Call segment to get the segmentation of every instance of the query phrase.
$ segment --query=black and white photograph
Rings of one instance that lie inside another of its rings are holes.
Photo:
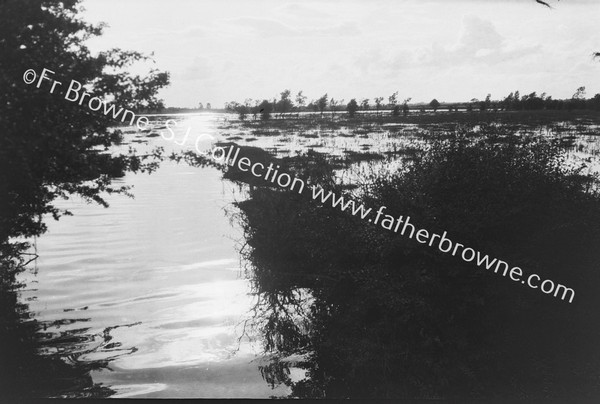
[[[600,0],[0,0],[0,403],[47,399],[338,399],[407,401],[600,403]]]

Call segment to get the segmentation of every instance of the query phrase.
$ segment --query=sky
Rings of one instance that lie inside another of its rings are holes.
[[[102,21],[108,24],[103,35],[88,42],[92,52],[116,47],[154,54],[157,68],[171,72],[171,85],[159,93],[169,107],[196,107],[199,102],[212,104],[213,108],[222,107],[226,101],[252,99],[272,99],[288,88],[295,94],[301,90],[311,100],[326,94],[339,100],[386,97],[398,90],[399,101],[411,97],[413,102],[428,102],[435,97],[441,102],[467,101],[473,98],[484,99],[489,92],[493,99],[499,99],[518,89],[521,94],[545,92],[555,98],[570,98],[578,87],[585,86],[588,97],[600,92],[600,59],[592,59],[592,53],[600,50],[600,0],[546,0],[553,8],[547,8],[531,0],[306,0],[302,1],[250,0],[83,0],[85,21],[96,23]]]

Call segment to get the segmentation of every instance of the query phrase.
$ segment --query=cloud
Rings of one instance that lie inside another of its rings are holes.
[[[277,11],[278,10],[282,14],[289,17],[305,20],[310,19],[314,20],[317,19],[328,19],[333,17],[333,15],[318,9],[301,4],[297,3],[291,3],[278,7]]]
[[[292,27],[276,20],[264,18],[250,17],[243,17],[239,18],[226,20],[228,23],[239,27],[248,28],[249,32],[259,36],[276,38],[283,37],[297,37],[350,36],[359,35],[361,32],[356,22],[342,22],[331,26],[319,27]]]
[[[111,26],[102,37],[92,39],[90,46],[93,52],[117,46],[149,53],[154,50],[158,68],[172,71],[172,86],[161,92],[169,105],[195,105],[199,94],[214,105],[229,100],[249,97],[271,97],[285,88],[302,88],[310,98],[328,92],[336,98],[367,97],[389,93],[397,89],[416,100],[446,99],[455,100],[485,97],[486,93],[507,94],[517,88],[524,92],[545,91],[556,97],[571,96],[575,88],[585,84],[591,94],[600,91],[597,78],[600,62],[591,59],[591,52],[599,50],[600,36],[595,17],[600,10],[600,0],[560,0],[555,10],[547,10],[532,1],[464,0],[453,2],[445,0],[379,0],[367,3],[363,1],[261,0],[259,8],[254,2],[190,1],[179,7],[165,7],[158,1],[135,0],[119,6],[119,14],[103,0],[85,0],[91,22],[107,21]],[[138,13],[144,8],[143,19]]]
[[[475,53],[479,50],[483,49],[496,50],[501,49],[505,39],[499,34],[491,22],[474,16],[467,16],[463,22],[463,32],[460,39],[458,49]]]
[[[312,36],[356,36],[361,34],[361,31],[356,22],[344,22],[333,26],[324,28],[320,28],[308,29],[303,30],[303,35]]]
[[[512,61],[539,53],[543,47],[539,46],[521,46],[509,48],[504,37],[499,33],[491,22],[474,16],[464,17],[462,34],[457,44],[450,48],[445,48],[433,43],[432,48],[420,55],[419,63],[426,66],[441,67],[484,64],[498,64]]]
[[[409,69],[417,66],[415,63],[415,56],[416,52],[414,50],[404,49],[388,50],[385,52],[379,49],[372,49],[362,53],[355,57],[352,64],[358,68],[359,76],[372,75],[382,75],[385,77],[392,77],[405,69]]]
[[[195,57],[191,65],[187,66],[180,74],[176,75],[183,80],[187,81],[206,80],[212,78],[214,75],[214,70],[212,64],[208,58],[198,56],[200,57]]]
[[[298,35],[298,31],[278,21],[270,19],[251,17],[242,17],[234,19],[230,19],[225,22],[240,27],[248,28],[250,32],[262,36],[270,37],[293,36]]]

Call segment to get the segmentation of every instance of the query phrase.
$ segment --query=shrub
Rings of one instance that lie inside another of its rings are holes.
[[[256,291],[263,297],[262,326],[268,348],[284,356],[302,353],[304,359],[295,365],[306,368],[309,378],[295,384],[281,372],[271,372],[293,387],[293,396],[339,398],[344,397],[431,398],[435,397],[572,398],[598,397],[600,360],[595,344],[600,330],[591,309],[598,304],[597,296],[600,231],[600,204],[596,179],[564,164],[564,156],[559,146],[539,138],[521,138],[486,127],[483,134],[463,133],[434,141],[401,170],[390,175],[373,177],[360,200],[375,210],[383,204],[390,215],[410,215],[413,224],[439,234],[446,232],[454,240],[576,289],[577,295],[573,304],[553,298],[404,237],[335,209],[318,206],[310,197],[264,188],[254,189],[249,200],[238,204],[248,246],[246,253]],[[325,161],[308,159],[304,164],[291,167],[299,175],[316,180],[318,172],[324,187],[342,195],[344,187],[335,183]]]

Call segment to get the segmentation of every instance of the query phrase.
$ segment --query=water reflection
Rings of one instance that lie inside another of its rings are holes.
[[[89,327],[82,326],[91,320],[85,317],[74,319],[49,322],[37,320],[27,305],[20,302],[18,296],[21,289],[14,284],[10,285],[3,282],[0,296],[2,296],[0,334],[2,364],[0,378],[3,398],[20,399],[30,397],[95,398],[111,396],[116,392],[101,383],[96,383],[90,375],[92,371],[108,368],[110,361],[129,350],[120,349],[119,344],[110,343],[111,337],[109,329],[101,335],[92,334]],[[83,358],[103,351],[103,359]],[[60,330],[66,325],[76,327],[69,330]]]
[[[47,355],[60,355],[66,361],[85,364],[89,369],[92,382],[107,386],[115,397],[265,397],[285,394],[285,387],[273,390],[262,380],[256,359],[260,357],[260,346],[251,335],[242,337],[241,325],[252,305],[248,282],[241,276],[236,242],[241,239],[240,231],[231,225],[224,210],[236,198],[237,188],[221,181],[221,172],[211,168],[202,169],[166,162],[152,175],[129,175],[121,180],[123,184],[134,186],[135,199],[108,196],[109,209],[74,200],[62,201],[61,207],[72,211],[75,216],[62,218],[58,223],[48,219],[49,231],[37,240],[38,271],[21,274],[20,280],[33,288],[21,291],[21,300],[29,302],[32,316],[44,324],[43,349]],[[149,142],[135,146],[141,149],[159,146],[178,148],[160,137],[146,138],[143,134],[128,133],[123,147],[140,136]],[[190,119],[194,134],[216,131],[216,118]],[[178,128],[177,136],[183,136],[187,125]]]

